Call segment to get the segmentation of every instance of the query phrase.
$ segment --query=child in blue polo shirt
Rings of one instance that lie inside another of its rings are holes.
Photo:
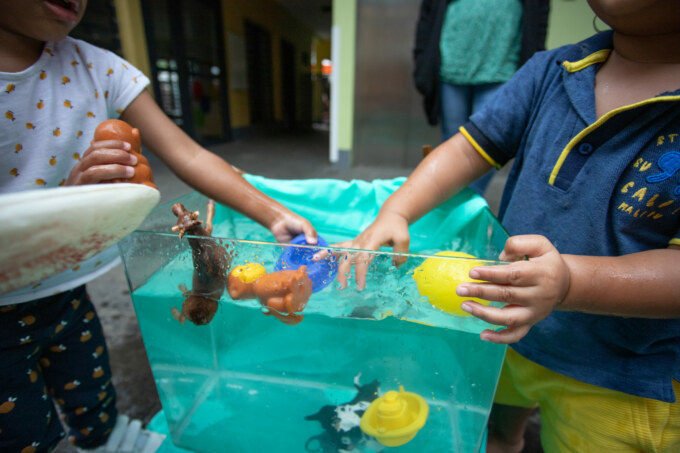
[[[680,3],[676,0],[620,1],[588,0],[596,15],[612,28],[582,42],[537,54],[453,137],[429,155],[396,193],[384,203],[375,221],[354,240],[339,245],[368,250],[391,244],[397,253],[409,250],[409,225],[493,167],[514,159],[498,216],[511,235],[500,258],[513,264],[474,268],[469,277],[489,282],[460,284],[455,291],[460,295],[505,302],[504,308],[487,307],[467,300],[462,309],[481,319],[507,328],[497,332],[486,329],[480,338],[497,343],[511,343],[491,414],[488,451],[519,452],[523,447],[523,434],[528,416],[534,407],[541,407],[541,440],[546,452],[680,451],[680,404],[675,401],[680,388],[680,120]],[[346,276],[351,260],[343,261],[337,275]],[[357,264],[358,288],[367,269]]]

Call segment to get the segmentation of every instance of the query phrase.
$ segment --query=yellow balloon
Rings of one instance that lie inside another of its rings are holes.
[[[458,296],[455,291],[458,285],[465,282],[481,281],[469,278],[469,271],[473,268],[484,264],[479,261],[471,259],[452,260],[448,259],[428,258],[418,267],[414,271],[413,277],[417,285],[418,290],[422,297],[426,297],[429,303],[445,312],[460,316],[471,316],[460,308],[463,301],[471,300],[487,306],[489,301],[468,297]],[[438,256],[445,256],[461,258],[477,258],[471,255],[460,252],[444,251],[434,254]]]

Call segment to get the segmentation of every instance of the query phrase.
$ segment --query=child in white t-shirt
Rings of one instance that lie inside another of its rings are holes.
[[[118,141],[91,142],[96,125],[108,118],[119,118],[139,129],[145,146],[153,152],[183,180],[202,193],[251,217],[269,229],[279,241],[286,241],[301,233],[313,244],[317,235],[310,223],[251,186],[225,161],[201,147],[173,123],[160,109],[146,90],[149,80],[138,70],[114,54],[66,36],[83,16],[87,0],[25,0],[20,2],[0,0],[4,12],[0,17],[0,108],[1,112],[0,147],[4,163],[0,181],[0,192],[5,193],[68,185],[90,184],[133,176],[137,159],[129,152],[130,144]],[[64,435],[52,401],[56,401],[69,430],[69,439],[80,448],[94,448],[105,443],[116,421],[115,397],[104,338],[98,319],[83,284],[107,270],[118,254],[109,250],[63,273],[21,290],[0,297],[0,451],[50,451]]]

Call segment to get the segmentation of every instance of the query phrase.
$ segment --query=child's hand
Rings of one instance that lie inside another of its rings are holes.
[[[292,212],[287,212],[277,218],[271,225],[269,229],[278,242],[289,242],[294,238],[300,234],[304,234],[307,243],[312,245],[317,243],[317,232],[309,221],[302,217]]]
[[[570,272],[563,258],[546,237],[535,235],[509,237],[499,259],[515,262],[505,265],[476,267],[470,271],[470,278],[483,280],[489,283],[465,283],[458,286],[456,291],[459,296],[480,298],[509,304],[501,308],[481,305],[471,301],[464,302],[461,308],[477,317],[492,324],[508,327],[500,331],[485,330],[481,334],[481,339],[496,343],[514,343],[524,337],[532,326],[548,316],[565,298],[570,284]],[[528,261],[523,258],[529,256]]]
[[[129,152],[131,148],[130,144],[126,142],[115,140],[109,140],[105,141],[92,142],[81,158],[71,171],[65,185],[75,185],[94,184],[117,178],[131,178],[134,174],[134,166],[138,160],[134,153]]]
[[[384,245],[392,246],[394,251],[400,253],[408,253],[410,239],[407,220],[398,214],[389,212],[382,212],[371,225],[354,239],[349,241],[345,241],[334,245],[335,247],[368,250],[377,250]],[[346,288],[352,265],[355,265],[355,274],[356,286],[358,290],[364,290],[368,267],[374,255],[363,252],[357,252],[343,255],[339,261],[337,278],[341,289]],[[404,259],[396,255],[394,261],[396,265],[403,263]]]

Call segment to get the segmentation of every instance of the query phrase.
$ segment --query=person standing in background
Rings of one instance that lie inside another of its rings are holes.
[[[414,77],[417,90],[424,96],[424,106],[429,124],[436,125],[441,117],[443,142],[458,132],[458,128],[467,121],[469,116],[480,109],[535,51],[544,50],[550,6],[549,0],[423,0],[417,26],[414,53],[415,68]],[[469,185],[483,195],[493,175],[493,170]]]

